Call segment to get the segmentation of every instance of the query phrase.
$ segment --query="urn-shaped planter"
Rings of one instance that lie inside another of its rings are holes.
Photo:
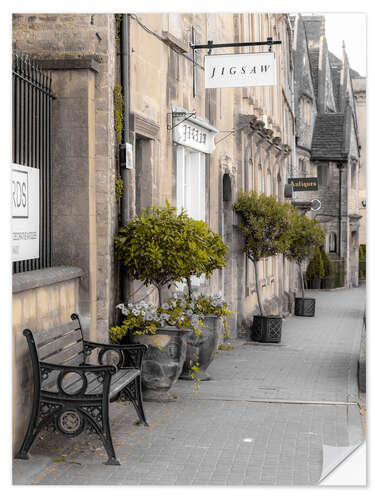
[[[185,361],[183,366],[183,370],[180,378],[186,380],[191,380],[191,367],[198,364],[199,371],[197,375],[201,381],[210,380],[210,376],[206,371],[208,367],[213,360],[219,343],[219,317],[215,315],[207,315],[203,320],[202,330],[200,335],[198,337],[193,331],[187,338],[187,348]]]
[[[167,326],[168,327],[158,328],[156,335],[134,335],[134,342],[142,344],[147,344],[149,347],[143,359],[142,370],[142,381],[143,399],[146,401],[155,401],[166,402],[175,400],[169,391],[179,377],[182,371],[187,349],[187,338],[191,331],[179,329],[175,327]]]
[[[295,300],[295,315],[298,316],[313,317],[315,314],[315,299],[313,298],[306,298],[296,297]]]
[[[278,343],[281,341],[282,321],[282,317],[278,316],[266,316],[254,315],[253,322],[251,332],[251,339],[258,342],[271,343]]]

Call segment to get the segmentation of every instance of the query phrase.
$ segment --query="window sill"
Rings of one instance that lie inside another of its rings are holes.
[[[15,274],[13,275],[12,286],[12,293],[18,293],[31,289],[38,288],[81,277],[85,274],[79,267],[68,267],[60,266],[58,267],[54,267],[38,270]]]

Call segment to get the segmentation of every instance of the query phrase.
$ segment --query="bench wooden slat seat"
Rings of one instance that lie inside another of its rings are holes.
[[[121,397],[133,403],[140,420],[148,426],[143,408],[141,385],[142,358],[148,346],[136,344],[128,345],[104,344],[84,340],[78,314],[73,313],[71,317],[72,321],[66,324],[40,332],[34,333],[27,329],[23,332],[27,340],[32,360],[34,383],[34,394],[32,412],[25,438],[16,458],[27,459],[29,449],[42,428],[51,428],[71,437],[77,436],[86,428],[97,433],[102,440],[108,455],[107,465],[119,465],[113,446],[110,429],[108,411],[109,403],[117,400]]]

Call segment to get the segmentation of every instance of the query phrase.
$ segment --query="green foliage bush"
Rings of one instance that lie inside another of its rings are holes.
[[[241,192],[238,199],[233,206],[233,210],[240,216],[241,220],[239,228],[244,238],[244,242],[243,251],[254,264],[257,296],[260,314],[264,316],[264,311],[260,294],[257,266],[259,260],[264,258],[273,256],[285,252],[288,246],[289,213],[290,205],[286,203],[281,203],[272,196],[268,196],[263,193],[259,194],[253,190],[249,193]]]
[[[304,283],[301,265],[304,260],[309,257],[313,248],[318,247],[324,243],[325,237],[325,228],[320,225],[318,221],[309,218],[305,215],[300,215],[297,209],[291,206],[290,205],[289,218],[289,232],[288,245],[284,254],[287,258],[296,262],[299,268],[299,272],[301,285],[302,297],[304,297]]]
[[[289,226],[288,215],[290,204],[278,202],[274,196],[268,196],[263,193],[259,194],[253,190],[249,193],[241,192],[238,199],[233,206],[234,211],[241,217],[241,223],[239,228],[244,237],[244,245],[243,250],[251,261],[258,261],[263,258],[274,256],[285,251],[288,245],[288,230]]]
[[[183,209],[179,215],[174,207],[167,202],[166,207],[150,207],[142,211],[141,215],[135,217],[125,226],[119,229],[118,235],[115,239],[115,248],[120,261],[130,277],[140,280],[146,285],[152,284],[159,289],[159,302],[161,295],[161,287],[194,275],[198,277],[204,274],[209,277],[215,269],[225,265],[226,246],[222,241],[219,235],[215,234],[203,221],[198,221],[190,218]]]
[[[320,279],[325,277],[324,265],[321,252],[319,247],[315,247],[312,254],[312,257],[307,268],[306,275],[307,279]]]
[[[327,278],[331,276],[333,269],[333,267],[331,261],[328,256],[323,247],[320,248],[323,263],[324,271],[324,277]]]
[[[321,246],[325,240],[325,228],[320,225],[318,221],[309,218],[305,215],[300,215],[295,207],[290,207],[289,218],[288,241],[288,245],[284,253],[287,258],[301,264],[305,259],[309,257],[313,248]]]
[[[366,244],[360,244],[359,249],[359,259],[361,260],[365,260],[366,258]]]

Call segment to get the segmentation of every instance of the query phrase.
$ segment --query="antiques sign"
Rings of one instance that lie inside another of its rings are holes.
[[[11,195],[12,211],[12,262],[16,261],[39,258],[39,169],[27,167],[22,165],[12,164],[12,191]]]
[[[287,183],[292,185],[294,191],[313,191],[318,190],[318,178],[314,177],[315,178],[289,178]]]
[[[261,86],[275,86],[277,81],[276,72],[276,61],[274,52],[257,52],[259,53],[236,54],[214,55],[205,56],[205,88],[221,88],[238,87]]]

